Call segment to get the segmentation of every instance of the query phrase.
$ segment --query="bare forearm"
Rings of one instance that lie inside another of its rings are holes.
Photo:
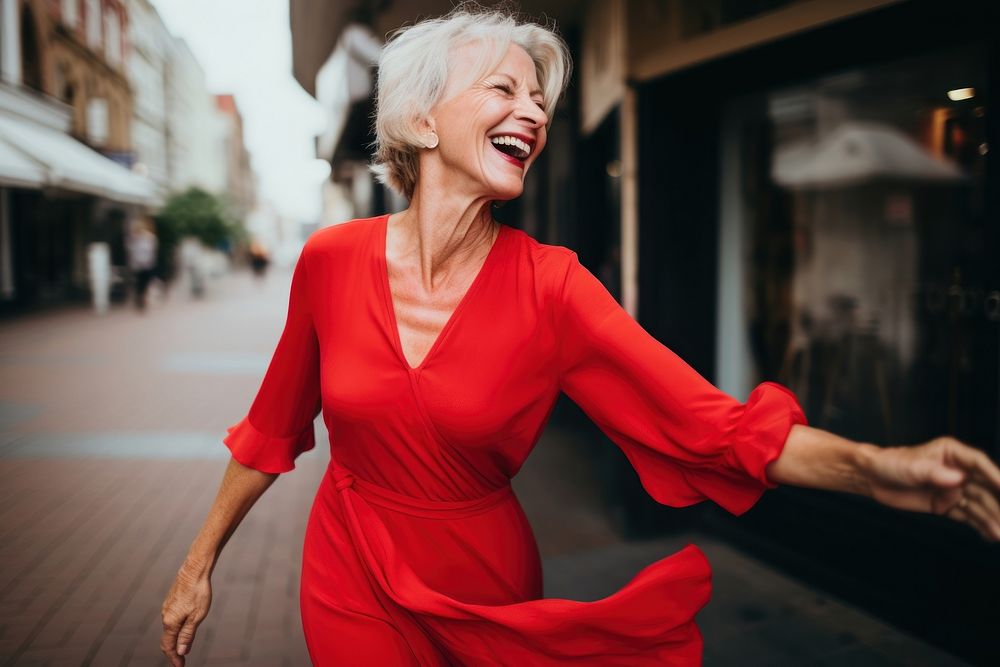
[[[853,493],[868,496],[871,492],[866,471],[872,456],[880,450],[877,446],[867,443],[859,443],[823,430],[802,424],[795,424],[790,431],[781,455],[767,466],[766,471],[768,478],[777,483],[803,487]]]
[[[231,458],[214,502],[201,529],[190,547],[185,566],[203,576],[211,573],[223,548],[242,520],[260,497],[277,478],[277,474],[264,473],[245,466]]]

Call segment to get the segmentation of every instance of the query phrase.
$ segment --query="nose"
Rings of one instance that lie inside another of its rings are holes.
[[[532,127],[537,128],[545,126],[547,122],[548,118],[543,109],[538,106],[536,102],[531,99],[527,96],[521,96],[515,112],[517,118],[531,123]]]

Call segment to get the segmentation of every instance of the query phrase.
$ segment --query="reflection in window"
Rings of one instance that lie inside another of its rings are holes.
[[[886,443],[918,442],[946,432],[980,445],[994,442],[999,293],[989,272],[993,262],[986,243],[984,205],[986,56],[971,49],[848,72],[766,95],[757,106],[759,118],[748,120],[749,136],[743,152],[751,252],[748,262],[751,348],[759,373],[782,380],[796,391],[814,424],[857,439]]]

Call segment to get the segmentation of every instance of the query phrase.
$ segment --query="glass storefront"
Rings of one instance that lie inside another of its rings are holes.
[[[884,444],[916,443],[947,432],[988,451],[997,446],[998,342],[1000,338],[1000,288],[996,240],[986,208],[987,120],[987,53],[972,46],[854,69],[732,102],[728,129],[739,164],[723,177],[724,202],[740,221],[738,286],[748,377],[776,379],[795,390],[814,425],[854,439]],[[723,258],[727,238],[723,219]]]

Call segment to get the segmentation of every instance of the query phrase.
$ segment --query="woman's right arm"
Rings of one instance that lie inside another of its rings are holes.
[[[193,642],[198,625],[208,614],[212,596],[210,578],[223,548],[240,523],[258,499],[271,485],[278,476],[248,467],[231,458],[214,502],[200,531],[192,543],[161,608],[163,629],[160,648],[174,667],[182,667]]]
[[[225,544],[254,504],[281,473],[291,471],[299,454],[315,447],[314,420],[321,410],[319,345],[312,315],[308,275],[303,248],[292,275],[286,322],[269,365],[249,411],[239,422],[229,427],[223,441],[232,454],[216,498],[200,531],[194,540],[162,607],[164,629],[160,646],[174,667],[181,666],[190,650],[196,627],[207,614],[211,600],[210,577]]]

